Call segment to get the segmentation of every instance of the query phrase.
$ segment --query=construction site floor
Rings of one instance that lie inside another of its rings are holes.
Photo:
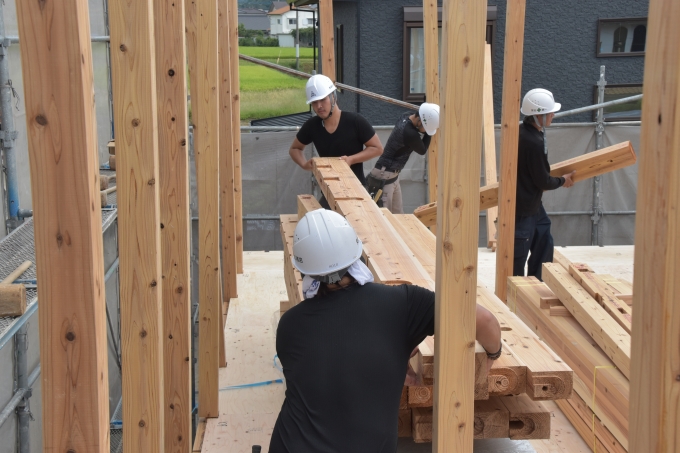
[[[283,373],[274,365],[275,347],[275,333],[279,315],[279,302],[287,299],[283,273],[283,252],[245,252],[244,257],[244,273],[238,276],[239,297],[230,302],[225,329],[225,338],[228,367],[220,370],[220,388],[237,385],[259,383],[280,379]],[[279,383],[235,389],[220,390],[220,417],[207,420],[201,451],[205,453],[251,453],[253,445],[261,445],[263,452],[267,451],[273,427],[284,399],[284,385]],[[553,402],[549,401],[544,403],[552,413],[551,440],[514,441],[507,439],[475,440],[474,453],[517,453],[521,452],[556,453],[583,453],[592,451]],[[560,252],[572,261],[588,263],[595,271],[632,281],[633,264],[633,246],[611,246],[607,247],[559,247]],[[493,289],[495,278],[495,254],[486,249],[479,249],[478,282]],[[400,439],[398,453],[423,453],[432,451],[431,443],[416,444],[410,439]]]

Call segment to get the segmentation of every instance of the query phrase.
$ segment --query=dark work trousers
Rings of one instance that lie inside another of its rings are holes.
[[[551,222],[542,204],[541,205],[539,212],[532,216],[516,216],[515,223],[515,236],[514,257],[513,276],[524,276],[524,268],[528,255],[528,276],[534,276],[542,281],[542,263],[548,262],[552,262],[553,258],[554,245],[553,238],[550,231],[551,226]]]

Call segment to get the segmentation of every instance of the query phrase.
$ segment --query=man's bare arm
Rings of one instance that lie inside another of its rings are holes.
[[[303,152],[306,146],[295,137],[289,150],[289,154],[292,160],[297,164],[303,169],[308,171],[312,171],[312,160],[306,159]]]
[[[380,156],[383,152],[383,147],[379,138],[376,133],[372,138],[364,144],[365,148],[360,152],[354,155],[350,156],[344,156],[340,157],[341,160],[345,160],[349,165],[357,164],[358,163],[362,163],[371,159]]]

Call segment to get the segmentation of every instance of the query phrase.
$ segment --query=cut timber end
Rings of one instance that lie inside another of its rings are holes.
[[[26,290],[24,284],[13,284],[0,285],[0,317],[14,317],[23,315],[26,310]]]

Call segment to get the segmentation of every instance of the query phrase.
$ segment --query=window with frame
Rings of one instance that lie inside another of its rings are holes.
[[[277,19],[277,24],[281,24],[281,19]]]
[[[642,99],[632,101],[604,108],[604,121],[612,122],[615,121],[639,121],[641,117]],[[605,86],[604,102],[606,102],[638,95],[643,93],[643,88],[642,84],[609,84]],[[598,93],[598,87],[594,85],[594,103],[597,103]],[[596,121],[597,111],[593,111],[593,120]]]
[[[306,24],[312,26],[314,25],[314,20],[313,18],[309,18],[307,19],[306,20]]]
[[[291,25],[296,25],[296,19],[294,18],[289,18],[288,20],[288,24]]]
[[[623,18],[621,19],[603,19],[599,20],[598,33],[597,56],[602,57],[627,56],[640,56],[645,54],[647,27],[647,18]]]

